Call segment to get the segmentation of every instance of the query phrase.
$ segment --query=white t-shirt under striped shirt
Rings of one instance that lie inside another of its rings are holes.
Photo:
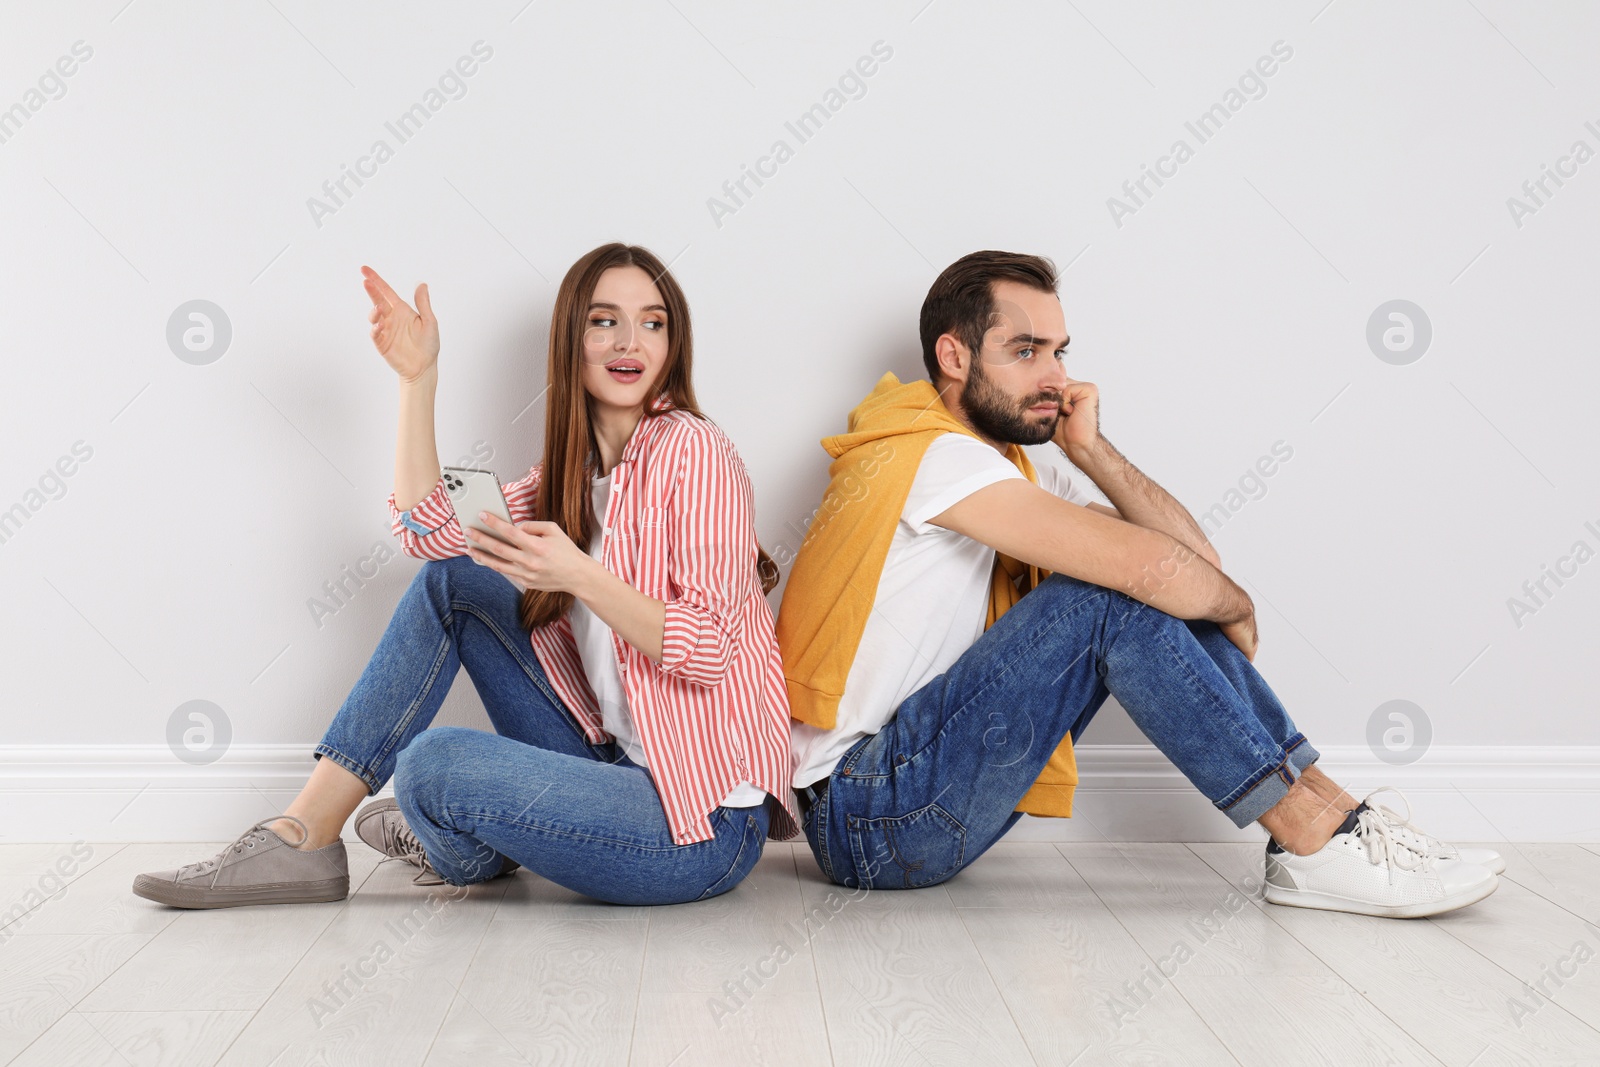
[[[596,697],[605,731],[611,733],[630,760],[642,767],[648,766],[644,750],[637,737],[617,663],[611,628],[594,614],[582,600],[574,598],[569,614],[569,620],[585,675]],[[594,513],[600,519],[588,548],[589,554],[597,560],[601,558],[601,529],[610,498],[611,475],[592,479]],[[722,807],[751,807],[762,804],[768,794],[745,780],[739,783],[722,802]]]

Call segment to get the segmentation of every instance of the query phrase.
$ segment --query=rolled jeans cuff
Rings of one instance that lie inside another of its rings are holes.
[[[369,796],[374,795],[381,789],[383,784],[372,771],[358,761],[331,746],[325,742],[321,742],[313,749],[313,758],[319,757],[331,759],[335,763],[359,778],[368,786]]]
[[[1286,755],[1283,761],[1260,772],[1255,781],[1246,786],[1233,801],[1216,805],[1240,828],[1249,826],[1284,798],[1292,785],[1310,765],[1321,755],[1302,734],[1296,733],[1287,740],[1284,747]]]

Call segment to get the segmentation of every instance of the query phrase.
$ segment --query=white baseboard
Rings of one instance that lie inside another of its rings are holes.
[[[1378,760],[1367,746],[1320,746],[1317,766],[1359,800],[1380,786],[1396,786],[1410,803],[1413,822],[1430,834],[1455,842],[1488,843],[1494,841],[1600,843],[1600,746],[1432,746],[1422,760],[1399,767]],[[1023,818],[1008,836],[1007,840],[1213,842],[1267,839],[1258,823],[1241,830],[1197,792],[1162,753],[1150,745],[1082,745],[1076,750],[1080,780],[1070,819]],[[1404,804],[1390,792],[1376,800],[1404,813]]]
[[[192,766],[175,758],[165,746],[0,746],[0,843],[37,842],[228,841],[254,822],[278,813],[298,793],[314,766],[309,745],[235,745],[212,765]],[[1600,842],[1600,746],[1435,746],[1418,762],[1398,768],[1377,760],[1365,746],[1321,747],[1320,767],[1359,799],[1381,784],[1399,787],[1411,802],[1414,822],[1430,833],[1459,842]],[[1080,778],[1071,819],[1023,818],[1008,836],[1009,840],[1100,841],[1233,841],[1265,839],[1260,826],[1238,829],[1199,794],[1159,751],[1148,745],[1081,745],[1077,751]]]

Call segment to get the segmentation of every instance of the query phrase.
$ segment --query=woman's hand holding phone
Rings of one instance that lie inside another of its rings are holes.
[[[373,325],[371,337],[378,351],[405,383],[413,383],[435,367],[440,348],[438,324],[432,310],[426,283],[418,284],[415,295],[417,306],[415,310],[404,300],[371,268],[363,265],[364,286],[374,305],[368,319]]]
[[[477,519],[495,532],[489,535],[462,524],[470,558],[504,575],[521,590],[534,589],[576,593],[598,562],[586,552],[580,551],[556,522],[530,521],[514,524],[484,511]]]

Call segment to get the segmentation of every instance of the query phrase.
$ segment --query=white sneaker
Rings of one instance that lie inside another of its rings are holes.
[[[1498,875],[1478,865],[1434,856],[1401,841],[1392,826],[1377,808],[1349,812],[1329,842],[1316,852],[1303,856],[1286,851],[1268,837],[1264,899],[1275,904],[1398,918],[1421,917],[1447,912],[1479,901],[1497,889]]]
[[[1497,851],[1485,848],[1459,848],[1422,831],[1409,821],[1411,813],[1409,802],[1401,791],[1391,786],[1382,786],[1368,794],[1356,811],[1371,807],[1383,815],[1401,840],[1412,847],[1441,859],[1453,859],[1485,867],[1497,875],[1506,870],[1505,861]],[[1406,818],[1382,804],[1372,804],[1372,797],[1383,791],[1393,792],[1406,802]]]

